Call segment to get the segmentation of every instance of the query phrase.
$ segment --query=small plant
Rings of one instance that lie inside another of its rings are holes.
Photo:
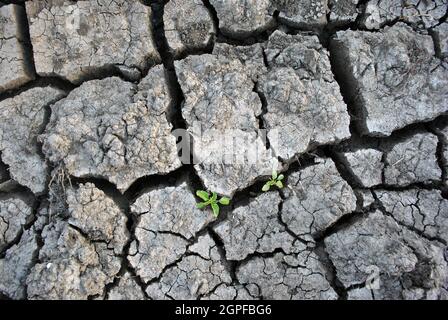
[[[262,191],[265,192],[269,191],[271,187],[275,185],[277,188],[282,189],[284,185],[283,184],[282,180],[284,179],[284,175],[282,174],[278,175],[277,171],[274,169],[272,172],[272,178],[264,184],[263,188],[262,186]]]
[[[212,192],[211,198],[209,192],[207,192],[203,190],[196,190],[196,195],[204,201],[196,204],[197,208],[202,209],[210,205],[212,209],[214,217],[218,217],[220,210],[219,204],[220,205],[229,205],[230,201],[230,199],[226,197],[222,197],[220,200],[217,200],[218,196],[216,192]]]

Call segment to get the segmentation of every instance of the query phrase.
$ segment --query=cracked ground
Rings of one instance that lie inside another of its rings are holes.
[[[173,0],[167,1],[81,0],[0,0],[0,299],[344,299],[448,299],[448,0]],[[232,200],[216,218],[209,209],[197,209],[198,189],[213,191]],[[261,192],[275,165],[285,177],[284,188]],[[221,132],[227,132],[238,147],[230,151],[223,143]],[[183,155],[177,144],[186,138],[192,148]],[[258,150],[256,162],[248,160],[253,146]]]

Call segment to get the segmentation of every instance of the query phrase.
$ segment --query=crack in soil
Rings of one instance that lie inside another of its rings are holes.
[[[348,30],[379,32],[386,26],[392,26],[401,20],[397,19],[384,23],[379,30],[366,30],[360,27],[360,21],[365,15],[365,7],[367,0],[359,1],[358,7],[361,11],[353,22],[339,26],[328,25],[318,33],[322,46],[329,50],[332,72],[340,88],[341,93],[351,119],[350,126],[351,138],[334,145],[324,145],[310,148],[308,152],[298,156],[285,166],[286,186],[288,174],[315,164],[314,159],[318,156],[332,158],[341,177],[355,190],[362,186],[347,164],[335,151],[339,148],[347,147],[364,148],[368,146],[379,146],[396,142],[421,130],[429,131],[438,137],[437,154],[438,163],[442,171],[442,181],[446,180],[447,159],[443,158],[443,147],[447,142],[434,124],[448,121],[448,115],[442,115],[432,120],[415,123],[395,131],[389,137],[365,137],[360,132],[360,120],[365,112],[353,92],[353,84],[350,79],[343,77],[341,58],[336,50],[330,45],[330,41],[337,31]],[[192,164],[185,164],[178,169],[165,175],[151,175],[140,178],[133,183],[124,194],[120,193],[115,185],[104,179],[92,178],[69,178],[75,185],[90,182],[112,199],[122,210],[128,219],[126,225],[129,235],[122,252],[120,270],[112,282],[105,286],[102,297],[108,298],[111,290],[119,285],[120,278],[129,271],[147,299],[146,289],[149,284],[159,281],[167,270],[176,265],[185,257],[194,254],[188,251],[172,263],[165,266],[160,276],[146,283],[138,275],[127,259],[131,243],[136,239],[135,234],[138,218],[130,212],[130,204],[140,195],[150,189],[173,184],[180,179],[185,178],[192,193],[204,187]],[[166,72],[166,76],[173,103],[167,116],[174,129],[187,129],[186,121],[182,116],[183,95],[174,66],[175,58],[169,48],[165,35],[163,19],[164,7],[167,1],[142,1],[152,9],[153,35]],[[189,240],[190,246],[196,242],[201,235],[209,234],[216,244],[223,263],[231,276],[233,285],[239,285],[237,274],[239,268],[255,257],[271,257],[278,253],[284,253],[282,249],[276,249],[270,253],[254,253],[239,261],[227,260],[223,241],[212,227],[225,220],[232,210],[245,205],[253,198],[261,194],[261,188],[264,183],[264,177],[258,177],[253,184],[237,192],[234,197],[231,206],[222,208],[219,218],[205,226]],[[324,239],[345,228],[377,209],[389,216],[374,192],[375,202],[368,210],[360,208],[360,196],[355,192],[357,196],[357,210],[345,215],[314,237],[316,244],[315,251],[330,276],[331,285],[341,299],[347,299],[347,292],[356,287],[344,288],[338,279],[335,268],[325,248]],[[19,18],[21,28],[20,32],[24,37],[28,67],[35,76],[35,79],[19,87],[0,94],[0,101],[13,97],[31,88],[51,86],[61,89],[68,94],[88,79],[76,85],[60,77],[41,77],[36,75],[28,23],[26,16]],[[303,30],[284,26],[278,21],[278,11],[274,15],[275,25],[261,32],[242,39],[232,38],[220,32],[218,15],[209,0],[203,0],[204,5],[211,13],[216,31],[215,41],[235,45],[248,45],[266,42],[272,32],[281,28],[289,34],[297,34]],[[25,230],[32,228],[37,221],[39,209],[43,204],[51,191],[47,189],[44,194],[37,197],[33,196],[33,212],[31,221],[26,224],[20,233],[0,254],[0,259],[4,257],[6,251],[19,242]],[[405,187],[388,186],[383,184],[367,190],[387,190],[400,191],[414,188],[433,190],[442,190],[444,197],[448,199],[448,191],[442,182],[427,184],[415,183]],[[129,82],[116,68],[107,68],[94,74],[92,79],[102,79],[113,76],[118,76]],[[267,111],[266,99],[259,91],[256,84],[254,90],[260,97],[263,107],[263,112],[258,118],[261,130],[266,128],[262,117]],[[285,196],[281,191],[282,200],[279,205],[279,221],[285,229],[295,240],[308,243],[293,233],[281,219],[282,206]],[[33,264],[39,263],[39,253],[44,243],[40,230],[36,233],[38,248],[33,254]],[[176,60],[190,55],[209,53],[213,50],[213,40],[206,49],[187,52]],[[420,231],[396,222],[426,239],[447,244],[441,239],[427,237]],[[45,124],[40,128],[43,133],[51,115],[50,104],[46,106]],[[3,6],[11,3],[26,7],[23,1],[2,1]],[[18,186],[14,191],[30,195],[28,188]],[[439,25],[447,20],[448,12],[439,21]],[[56,168],[49,163],[49,172]],[[0,300],[9,298],[0,293]],[[267,138],[264,145],[269,149],[269,142]],[[151,66],[141,73],[146,74]],[[194,153],[190,150],[190,161]],[[100,296],[90,296],[91,300]],[[41,145],[39,149],[42,155]]]

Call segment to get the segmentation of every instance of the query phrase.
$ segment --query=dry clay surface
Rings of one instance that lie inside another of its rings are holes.
[[[0,1],[0,299],[448,299],[448,1],[310,0],[174,0],[166,1],[82,0],[40,0],[32,1]],[[197,209],[196,189],[210,190],[232,199],[216,218],[209,209]],[[285,176],[284,188],[261,192],[274,167]],[[191,150],[180,150],[177,142],[186,139]],[[237,148],[228,148],[223,139],[232,141]]]

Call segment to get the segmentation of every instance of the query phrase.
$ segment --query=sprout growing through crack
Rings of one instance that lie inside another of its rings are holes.
[[[218,196],[216,192],[212,192],[212,196],[210,198],[210,193],[203,190],[196,190],[196,195],[204,201],[196,204],[197,208],[202,209],[210,205],[212,209],[213,213],[213,215],[217,218],[219,215],[220,209],[219,205],[229,205],[230,201],[230,199],[226,197],[223,197],[219,200],[217,200]]]
[[[262,188],[262,191],[265,192],[269,191],[271,187],[271,186],[275,186],[280,189],[282,189],[284,185],[283,184],[282,180],[284,179],[284,175],[282,174],[278,175],[277,171],[274,169],[273,168],[272,175],[272,176],[270,180],[266,182]]]

